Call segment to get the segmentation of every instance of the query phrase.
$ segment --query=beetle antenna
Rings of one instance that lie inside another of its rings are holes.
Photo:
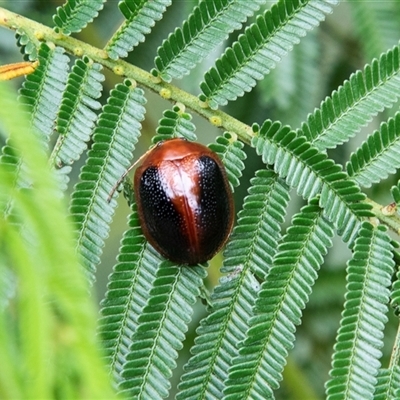
[[[144,159],[151,150],[150,148],[146,153],[145,153],[128,168],[124,173],[118,180],[114,186],[112,188],[107,199],[108,204],[109,203],[116,190],[117,190],[119,186],[131,170],[135,168],[137,165],[139,163]]]
[[[135,167],[140,159],[139,159],[127,169],[112,188],[108,196],[107,201],[109,203],[115,192],[126,177],[133,168],[135,168]]]

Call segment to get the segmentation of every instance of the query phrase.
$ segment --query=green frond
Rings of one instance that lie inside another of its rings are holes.
[[[147,303],[138,319],[138,326],[133,336],[122,374],[124,380],[119,385],[122,393],[134,398],[139,397],[157,400],[168,396],[172,372],[176,365],[175,361],[178,356],[178,350],[182,349],[185,336],[197,298],[200,294],[200,288],[203,284],[203,280],[206,276],[206,270],[203,266],[187,267],[180,267],[167,262],[157,270],[156,278],[150,291],[150,297]]]
[[[118,262],[114,267],[109,279],[105,297],[101,304],[101,317],[99,321],[99,329],[106,355],[106,363],[116,383],[122,381],[121,373],[126,360],[126,356],[129,352],[129,347],[132,342],[132,337],[138,325],[138,320],[149,298],[157,270],[164,259],[146,242],[141,230],[135,205],[133,204],[133,211],[129,218],[129,229],[124,233],[118,257]]]
[[[261,288],[256,303],[256,315],[251,318],[249,331],[229,372],[229,376],[224,393],[226,400],[254,398],[264,399],[272,397],[272,390],[279,387],[288,352],[294,345],[296,325],[300,325],[302,312],[308,300],[319,269],[324,260],[324,256],[331,245],[334,232],[331,225],[323,216],[317,200],[313,200],[310,204],[302,208],[301,212],[293,217],[292,224],[280,243],[271,267]]]
[[[350,160],[346,166],[349,176],[353,179],[360,185],[366,187],[370,187],[373,183],[377,183],[387,178],[390,174],[394,174],[400,166],[400,161],[398,156],[400,152],[400,113],[397,113],[394,118],[390,118],[387,122],[381,124],[380,129],[376,131],[371,135],[362,144],[355,152],[351,154]]]
[[[238,223],[233,233],[230,241],[225,252],[225,259],[222,272],[228,273],[232,273],[237,266],[244,265],[250,268],[260,281],[265,279],[277,248],[278,243],[281,238],[280,230],[280,226],[284,221],[287,206],[289,199],[289,189],[285,183],[271,170],[259,170],[250,182],[251,185],[248,190],[249,195],[245,199],[243,208],[238,214]]]
[[[93,144],[88,153],[88,158],[81,170],[80,181],[76,186],[72,195],[70,211],[76,221],[78,234],[77,239],[77,247],[88,273],[89,279],[93,283],[96,265],[100,262],[100,257],[105,239],[108,235],[110,224],[116,203],[114,197],[109,203],[107,199],[113,186],[123,174],[129,165],[132,157],[132,152],[140,134],[141,122],[144,118],[145,110],[143,106],[146,101],[142,90],[135,87],[128,79],[124,84],[119,84],[111,91],[111,95],[100,116],[93,137]]]
[[[62,102],[58,114],[56,128],[60,135],[52,153],[52,158],[56,166],[65,165],[69,165],[78,160],[83,152],[87,147],[87,143],[93,130],[97,116],[94,110],[99,110],[102,106],[97,100],[101,95],[103,87],[101,83],[104,79],[104,75],[101,73],[102,67],[100,64],[94,63],[85,56],[83,60],[77,59],[69,76],[66,88],[63,94]]]
[[[124,0],[119,2],[119,7],[126,20],[106,45],[105,49],[111,59],[125,58],[140,42],[144,42],[146,34],[150,33],[152,28],[157,21],[161,20],[166,8],[172,4],[172,0]]]
[[[279,225],[283,222],[289,197],[286,186],[277,177],[272,171],[263,170],[257,172],[245,201],[243,210],[239,214],[238,224],[235,228],[230,241],[225,251],[225,259],[222,271],[228,275],[221,278],[211,297],[211,314],[201,322],[192,351],[192,355],[185,367],[185,372],[182,377],[177,396],[178,400],[198,399],[199,393],[201,398],[222,398],[223,385],[228,375],[228,368],[232,360],[238,353],[238,342],[244,339],[248,326],[248,322],[253,313],[254,300],[259,289],[259,284],[254,274],[265,276],[276,250],[278,241],[281,237]]]
[[[377,383],[373,399],[376,400],[383,400],[394,399],[398,398],[399,393],[400,389],[400,368],[397,364],[390,369],[380,369],[377,376]]]
[[[331,96],[325,99],[321,104],[320,108],[308,116],[307,122],[302,125],[301,132],[314,146],[320,150],[335,147],[347,141],[352,137],[376,115],[383,110],[392,106],[398,100],[400,89],[400,66],[399,47],[395,45],[393,49],[381,55],[379,60],[375,59],[371,64],[365,66],[364,71],[358,71],[350,76],[338,90],[333,92]]]
[[[394,269],[391,240],[385,231],[379,227],[375,229],[370,223],[364,222],[360,229],[355,244],[353,258],[348,262],[347,275],[347,292],[345,297],[346,301],[332,359],[331,379],[326,384],[328,399],[346,398],[373,399],[377,378],[378,371],[380,367],[381,349],[383,345],[384,328],[387,321],[388,302],[390,294],[391,279]]]
[[[209,148],[218,154],[224,165],[227,173],[228,179],[232,188],[239,186],[239,180],[245,167],[243,162],[246,158],[246,154],[243,150],[243,143],[237,140],[237,138],[232,136],[229,132],[225,132],[223,136],[217,137],[215,143],[210,143]]]
[[[50,136],[53,132],[54,125],[67,77],[69,59],[64,53],[62,48],[52,48],[43,43],[38,50],[38,59],[40,64],[36,70],[31,74],[27,75],[20,91],[19,101],[26,106],[32,126],[35,128],[35,132],[41,138],[43,145],[47,147]],[[8,137],[6,144],[2,149],[2,153],[0,159],[0,163],[5,165],[9,171],[13,170],[14,174],[15,186],[19,188],[23,187],[27,188],[31,186],[31,179],[13,144],[13,137]],[[6,218],[12,214],[12,203],[11,199],[1,199],[0,209]],[[34,46],[28,39],[26,45],[30,43]],[[20,36],[21,41],[25,36]]]
[[[251,90],[255,86],[257,81],[263,79],[289,51],[291,51],[294,45],[299,43],[301,38],[325,19],[325,14],[332,12],[332,5],[337,4],[337,0],[280,0],[262,15],[258,16],[255,23],[245,29],[245,33],[239,36],[238,41],[234,43],[232,47],[227,49],[221,58],[216,61],[216,65],[205,74],[204,79],[200,86],[203,93],[199,98],[214,109],[221,105],[225,105],[230,101],[235,100]]]
[[[103,3],[107,0],[67,0],[63,6],[57,7],[56,13],[53,17],[53,20],[56,26],[63,34],[68,35],[74,32],[79,32],[95,19],[98,15],[98,13],[103,7]]]
[[[37,133],[41,136],[44,143],[47,143],[53,131],[58,111],[67,80],[69,65],[69,58],[64,54],[64,50],[60,47],[51,47],[44,42],[39,49],[38,54],[38,59],[40,64],[32,74],[27,75],[20,92],[19,101],[25,105],[30,115],[31,123]]]
[[[220,283],[215,289],[211,297],[212,305],[212,312],[206,319],[202,320],[200,325],[196,332],[195,344],[191,349],[192,356],[184,368],[184,373],[181,377],[181,381],[178,387],[179,391],[176,397],[177,400],[190,400],[198,399],[200,393],[202,398],[222,398],[223,383],[227,377],[227,369],[232,359],[237,354],[237,342],[243,339],[247,326],[247,322],[252,313],[252,308],[259,284],[249,269],[237,266],[237,271],[225,277],[220,279]]]
[[[196,127],[191,121],[192,117],[189,113],[183,112],[178,106],[174,106],[172,110],[165,110],[163,113],[163,118],[160,119],[155,136],[153,136],[152,141],[154,144],[160,141],[180,137],[192,141],[198,140],[195,134]]]
[[[342,171],[342,167],[329,158],[307,142],[304,136],[298,136],[288,127],[282,127],[280,123],[273,123],[267,119],[253,139],[252,145],[266,164],[273,164],[275,170],[281,178],[285,178],[288,185],[295,188],[300,195],[306,199],[310,199],[320,194],[319,202],[324,211],[326,218],[335,224],[342,236],[344,241],[351,243],[360,225],[362,217],[371,216],[370,206],[362,202],[365,198],[365,194],[361,192],[359,187]],[[258,126],[253,127],[257,132]]]
[[[220,0],[216,1],[202,0],[194,9],[186,21],[184,21],[182,28],[178,28],[172,33],[168,37],[157,50],[158,55],[155,60],[156,70],[151,71],[155,76],[159,76],[165,81],[169,82],[174,78],[180,78],[188,74],[198,63],[209,55],[211,51],[227,38],[230,33],[241,28],[243,23],[259,9],[260,5],[264,4],[266,0],[255,0],[251,1],[243,0]]]

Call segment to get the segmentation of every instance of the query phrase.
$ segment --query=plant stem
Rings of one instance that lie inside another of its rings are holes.
[[[125,77],[132,80],[157,93],[163,92],[163,97],[175,102],[179,102],[209,120],[214,121],[218,121],[218,126],[230,132],[234,132],[245,143],[250,144],[251,139],[254,135],[251,127],[225,113],[219,110],[212,110],[209,108],[205,108],[203,103],[195,96],[175,86],[159,80],[149,73],[123,60],[113,60],[109,59],[105,51],[69,36],[63,35],[44,25],[0,7],[0,25],[14,30],[21,29],[26,32],[32,40],[39,39],[46,42],[52,42],[56,45],[60,46],[73,55],[84,54],[96,62],[108,68],[118,75]]]
[[[367,199],[364,201],[372,206],[372,210],[376,217],[382,223],[395,232],[396,234],[400,234],[400,218],[399,216],[396,212],[392,215],[387,215],[382,211],[383,207],[383,206],[377,203],[370,199]]]

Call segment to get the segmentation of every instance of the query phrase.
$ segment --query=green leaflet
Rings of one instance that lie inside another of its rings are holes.
[[[77,240],[77,247],[81,255],[88,274],[89,280],[93,283],[96,266],[100,261],[100,257],[105,239],[108,235],[109,227],[116,204],[115,199],[107,200],[113,186],[123,174],[129,165],[132,157],[132,152],[140,134],[141,123],[144,117],[145,110],[143,106],[146,102],[142,90],[134,87],[130,81],[126,81],[125,84],[118,84],[112,91],[107,103],[104,107],[93,136],[93,144],[88,153],[87,163],[81,168],[80,181],[75,187],[71,200],[70,211],[77,224],[78,235]]]
[[[147,244],[141,231],[135,206],[129,218],[129,229],[124,233],[118,257],[118,262],[114,267],[109,279],[106,295],[101,304],[101,317],[99,321],[99,330],[103,343],[106,355],[106,361],[116,383],[124,381],[121,375],[132,339],[138,325],[138,320],[149,298],[155,275],[163,259],[151,246]]]
[[[381,368],[378,373],[377,378],[377,382],[376,389],[374,393],[374,400],[385,400],[398,398],[400,390],[400,368],[398,365],[394,365],[391,369]]]
[[[227,275],[221,278],[211,297],[212,313],[201,322],[192,352],[192,356],[186,365],[179,387],[178,400],[197,399],[200,393],[202,397],[222,398],[223,385],[228,375],[227,368],[238,351],[238,342],[244,339],[249,319],[253,313],[252,309],[259,286],[258,282],[254,275],[264,276],[269,267],[269,260],[272,260],[280,235],[280,225],[283,221],[289,197],[285,186],[272,171],[263,170],[258,172],[252,183],[249,196],[246,198],[244,208],[239,214],[239,221],[225,252],[225,260],[223,270]]]
[[[151,289],[147,303],[138,319],[138,326],[132,337],[132,342],[129,349],[129,354],[122,373],[123,380],[119,385],[122,393],[133,397],[140,396],[144,398],[161,399],[168,396],[170,385],[169,381],[176,366],[177,351],[182,348],[186,333],[197,298],[200,294],[200,288],[206,275],[206,270],[201,266],[189,267],[179,266],[166,262],[157,270],[155,279]]]
[[[308,116],[307,122],[303,123],[300,133],[304,135],[319,151],[328,148],[333,148],[347,141],[357,133],[361,128],[371,121],[373,116],[391,106],[397,101],[400,88],[400,64],[399,47],[395,45],[393,49],[381,55],[379,60],[375,59],[371,64],[366,65],[363,71],[357,71],[326,99],[321,104],[320,108]]]
[[[68,35],[74,32],[79,32],[84,28],[98,16],[98,12],[103,8],[103,3],[107,0],[67,0],[65,4],[61,7],[57,7],[57,13],[53,16],[53,20],[57,28],[62,31],[63,34]]]
[[[300,325],[302,312],[307,303],[324,256],[331,245],[334,232],[331,225],[323,216],[317,200],[312,200],[309,205],[303,207],[301,211],[293,217],[292,224],[280,243],[276,254],[264,282],[261,286],[255,306],[256,312],[249,322],[249,329],[245,339],[240,345],[239,355],[234,358],[224,392],[224,400],[255,398],[273,398],[272,390],[278,388],[289,351],[294,345],[296,325]]]
[[[125,58],[139,43],[145,41],[145,35],[150,33],[156,22],[162,19],[163,15],[167,8],[172,4],[172,0],[122,0],[118,5],[126,20],[113,36],[107,44],[105,49],[111,59]]]
[[[63,49],[59,47],[52,48],[45,44],[41,44],[37,52],[40,64],[36,70],[31,74],[27,75],[22,87],[19,91],[19,99],[20,103],[24,104],[29,114],[30,122],[41,141],[43,146],[47,148],[50,137],[53,133],[53,129],[59,107],[61,102],[62,94],[66,84],[69,59],[64,53]],[[12,136],[7,138],[6,144],[2,149],[0,163],[6,165],[9,171],[14,173],[14,181],[17,188],[30,187],[32,183],[29,174],[13,144],[13,139]],[[12,211],[13,205],[11,199],[7,199],[1,196],[0,203],[0,209],[5,217],[10,217],[14,211]],[[28,39],[24,43],[34,45]],[[17,35],[21,41],[24,36]],[[33,49],[28,50],[33,54]]]
[[[221,58],[217,60],[215,65],[205,74],[204,79],[200,86],[203,93],[199,98],[214,109],[221,105],[225,105],[230,101],[235,100],[251,90],[256,85],[256,81],[263,79],[276,65],[300,40],[307,32],[314,28],[325,18],[325,14],[332,12],[332,5],[337,4],[337,0],[281,0],[261,16],[257,17],[256,22],[249,26],[233,45],[227,49]]]
[[[359,228],[362,216],[371,216],[370,206],[360,202],[365,199],[365,195],[355,183],[349,179],[340,166],[327,158],[326,154],[319,153],[317,149],[309,144],[303,136],[298,136],[287,127],[281,127],[281,123],[273,123],[267,120],[253,139],[252,144],[265,163],[274,165],[274,169],[286,182],[290,187],[295,187],[298,193],[306,199],[310,199],[320,194],[319,204],[324,208],[324,214],[339,230],[345,242],[352,242]],[[258,130],[258,126],[254,126],[254,130]]]
[[[260,5],[264,4],[266,0],[218,0],[214,1],[202,0],[183,24],[182,28],[176,28],[162,44],[158,49],[158,55],[155,60],[156,70],[151,71],[155,76],[159,76],[164,80],[169,82],[174,78],[180,78],[187,74],[216,47],[227,38],[230,33],[241,28],[246,19],[259,9]]]
[[[104,79],[104,75],[101,73],[102,67],[100,64],[94,63],[86,57],[82,60],[80,59],[76,60],[75,64],[69,76],[66,88],[64,92],[57,120],[57,129],[60,134],[58,141],[52,154],[56,165],[69,165],[78,160],[81,154],[86,148],[97,117],[95,111],[100,109],[101,105],[97,100],[101,95],[103,87],[101,83]]]
[[[246,156],[245,152],[243,150],[243,143],[239,141],[228,132],[225,132],[223,136],[217,137],[215,143],[211,143],[208,147],[212,150],[220,157],[225,167],[228,178],[232,191],[233,191],[235,187],[239,186],[239,180],[245,167],[243,160],[245,160]]]
[[[390,118],[387,123],[382,123],[379,130],[375,132],[367,138],[355,152],[351,154],[350,160],[346,166],[349,176],[353,179],[360,185],[365,187],[369,187],[373,184],[385,179],[391,174],[394,174],[400,166],[400,161],[398,156],[400,152],[400,115],[398,112],[394,118]]]
[[[194,124],[191,122],[192,116],[188,113],[182,111],[178,106],[174,106],[172,110],[165,110],[163,113],[163,118],[160,119],[159,124],[157,128],[157,132],[155,136],[153,136],[152,141],[154,144],[160,141],[180,137],[187,139],[187,140],[196,141],[197,139],[195,132],[196,128]]]
[[[69,59],[64,53],[64,49],[58,47],[52,48],[43,43],[38,50],[38,59],[40,64],[36,70],[31,74],[26,76],[26,79],[20,91],[19,101],[26,105],[30,115],[32,125],[37,133],[42,137],[43,143],[47,143],[52,134],[58,111],[65,88],[69,66]]]
[[[387,319],[388,305],[390,292],[391,278],[394,271],[394,264],[390,239],[383,228],[375,228],[369,223],[365,222],[362,225],[355,243],[353,256],[347,266],[347,289],[345,305],[332,359],[331,379],[326,383],[326,391],[329,399],[334,399],[338,397],[361,398],[366,400],[374,398],[375,386],[377,382],[377,376],[380,365],[381,350],[383,346],[383,332]]]

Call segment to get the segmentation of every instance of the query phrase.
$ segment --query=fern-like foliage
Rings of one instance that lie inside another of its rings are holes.
[[[380,364],[381,350],[383,346],[383,331],[386,324],[391,281],[391,277],[394,271],[394,263],[390,239],[384,229],[379,228],[375,229],[370,223],[364,222],[356,239],[353,257],[348,263],[347,274],[347,287],[346,300],[341,322],[337,337],[332,363],[331,378],[327,383],[326,387],[328,399],[345,398],[352,398],[373,399]]]
[[[381,55],[379,59],[366,66],[363,71],[358,71],[350,76],[338,90],[333,92],[331,96],[325,99],[321,104],[320,108],[308,116],[307,122],[302,125],[301,131],[312,144],[319,149],[333,148],[347,141],[357,133],[362,127],[372,120],[373,116],[385,109],[392,106],[398,99],[400,91],[400,65],[399,46],[396,47]]]
[[[84,28],[98,16],[98,12],[103,8],[103,3],[107,0],[67,0],[63,6],[57,8],[56,13],[53,17],[53,20],[57,28],[66,35],[68,35],[74,32],[79,32]]]
[[[85,150],[94,126],[97,115],[94,110],[99,110],[102,106],[97,100],[101,95],[104,76],[101,72],[102,66],[85,57],[82,61],[81,59],[76,60],[75,64],[69,76],[66,88],[63,94],[62,101],[58,115],[56,128],[60,135],[52,155],[56,165],[69,165],[78,160],[84,150]]]
[[[153,136],[152,141],[154,143],[158,143],[159,141],[166,140],[174,138],[184,138],[188,140],[193,141],[197,140],[195,133],[196,126],[191,122],[191,115],[181,110],[178,106],[174,106],[172,110],[165,110],[163,114],[163,118],[159,122],[155,136]]]
[[[210,149],[217,153],[221,159],[224,164],[227,174],[232,190],[239,185],[239,180],[245,167],[243,161],[247,157],[243,150],[243,146],[242,142],[238,141],[236,137],[232,135],[228,132],[225,132],[223,136],[216,137],[216,142],[209,145]]]
[[[169,379],[172,375],[172,371],[176,366],[177,351],[183,347],[183,343],[197,297],[200,293],[200,288],[206,275],[206,271],[201,265],[189,268],[180,268],[167,262],[159,268],[150,293],[150,298],[138,319],[138,326],[134,334],[122,375],[124,379],[119,386],[124,394],[134,397],[140,396],[144,398],[161,399],[168,396],[170,385]]]
[[[133,211],[129,218],[129,228],[123,235],[118,260],[109,279],[106,295],[101,304],[101,317],[99,321],[99,330],[105,350],[107,364],[116,383],[122,381],[121,373],[126,360],[126,355],[132,342],[132,337],[138,325],[138,318],[147,302],[149,297],[150,290],[153,286],[156,272],[163,259],[145,240],[140,227],[135,205],[133,204]]]
[[[374,395],[374,400],[381,400],[394,399],[399,397],[400,391],[400,368],[397,364],[390,369],[380,369],[377,378],[377,383]]]
[[[259,284],[254,275],[265,276],[272,261],[280,235],[280,224],[283,222],[289,197],[287,188],[272,171],[262,170],[252,180],[249,195],[245,200],[244,208],[239,213],[239,221],[225,252],[225,258],[223,272],[228,274],[223,277],[211,296],[212,313],[200,323],[192,352],[192,356],[185,367],[185,372],[181,379],[177,399],[184,400],[202,398],[222,398],[223,385],[228,375],[228,368],[233,358],[238,353],[238,342],[244,339],[248,326],[248,322],[253,313],[254,300],[259,288]]]
[[[324,209],[325,216],[334,223],[342,235],[344,241],[351,243],[360,226],[362,216],[371,216],[369,205],[360,203],[365,197],[356,184],[343,172],[341,167],[308,143],[303,136],[298,136],[288,127],[282,127],[280,123],[273,123],[267,119],[251,143],[266,164],[273,164],[275,170],[281,177],[286,179],[288,185],[295,188],[300,195],[307,199],[311,199],[320,193],[320,204]],[[252,127],[257,131],[259,127]]]
[[[167,7],[172,4],[172,0],[124,0],[119,2],[119,7],[126,20],[119,29],[113,36],[107,44],[105,49],[111,59],[115,59],[127,57],[128,53],[134,49],[140,42],[144,42],[146,34],[150,33],[152,28],[157,21],[161,19]]]
[[[251,1],[243,0],[220,0],[216,1],[202,0],[183,24],[182,28],[177,28],[162,44],[157,51],[158,55],[155,60],[155,64],[157,69],[152,71],[155,76],[159,76],[164,80],[169,82],[174,78],[180,78],[187,74],[218,45],[228,37],[229,33],[241,28],[246,19],[259,9],[260,5],[264,4],[266,0],[255,0]]]
[[[302,311],[308,301],[313,285],[317,277],[317,272],[323,262],[323,257],[332,243],[334,232],[331,225],[323,216],[317,200],[313,200],[294,217],[291,225],[281,242],[265,281],[262,285],[256,303],[256,315],[250,319],[250,328],[237,357],[233,361],[233,365],[230,369],[229,376],[224,394],[224,399],[249,398],[271,398],[273,389],[279,388],[279,383],[289,350],[293,347],[295,338],[295,326],[300,324]]]
[[[213,109],[230,101],[242,96],[256,85],[256,81],[264,78],[288,52],[292,49],[293,45],[299,43],[301,37],[305,36],[307,32],[315,27],[325,18],[325,14],[331,12],[333,4],[337,4],[337,0],[281,0],[276,4],[274,4],[270,10],[266,11],[264,15],[257,18],[256,22],[246,29],[244,34],[239,36],[238,41],[234,43],[232,47],[227,49],[222,57],[216,61],[216,65],[207,72],[200,86],[203,93],[199,98],[206,103]]]
[[[39,137],[44,147],[47,147],[49,139],[52,134],[63,92],[67,78],[69,58],[64,54],[64,50],[59,47],[51,47],[46,44],[42,44],[37,50],[39,65],[33,73],[27,76],[19,92],[20,94],[19,99],[21,103],[25,105],[28,112],[30,120],[35,132]],[[0,162],[6,166],[9,171],[13,170],[16,187],[21,188],[23,187],[28,188],[31,184],[28,172],[12,144],[12,138],[8,138],[5,146],[3,147]],[[13,206],[11,199],[2,199],[0,208],[7,219],[12,213]],[[24,50],[29,51],[31,56],[35,53],[32,49],[36,47],[31,40],[24,40],[25,45],[33,47],[30,49],[24,48]],[[17,40],[22,40],[25,36],[20,33]]]
[[[80,181],[76,186],[72,196],[70,210],[77,224],[78,235],[77,240],[77,248],[82,257],[90,279],[93,283],[95,268],[100,261],[104,240],[108,235],[110,224],[116,203],[113,198],[109,204],[107,200],[113,186],[124,172],[129,165],[132,157],[132,152],[140,134],[141,122],[144,118],[145,110],[143,106],[146,102],[142,90],[134,87],[129,80],[122,84],[118,84],[112,91],[107,103],[104,107],[93,136],[93,144],[88,153],[87,163],[81,168]]]
[[[47,142],[53,131],[58,111],[67,80],[69,65],[69,58],[64,53],[64,49],[57,47],[51,47],[44,42],[39,49],[38,54],[39,66],[33,73],[27,76],[20,91],[19,101],[26,105],[30,115],[32,125],[37,133],[42,137],[43,143]]]
[[[397,113],[395,118],[390,118],[387,123],[382,123],[380,129],[376,131],[364,141],[357,151],[351,155],[350,160],[347,164],[347,171],[350,177],[356,181],[360,186],[368,187],[388,177],[389,174],[394,174],[400,166],[400,161],[398,156],[400,152],[400,113]]]

